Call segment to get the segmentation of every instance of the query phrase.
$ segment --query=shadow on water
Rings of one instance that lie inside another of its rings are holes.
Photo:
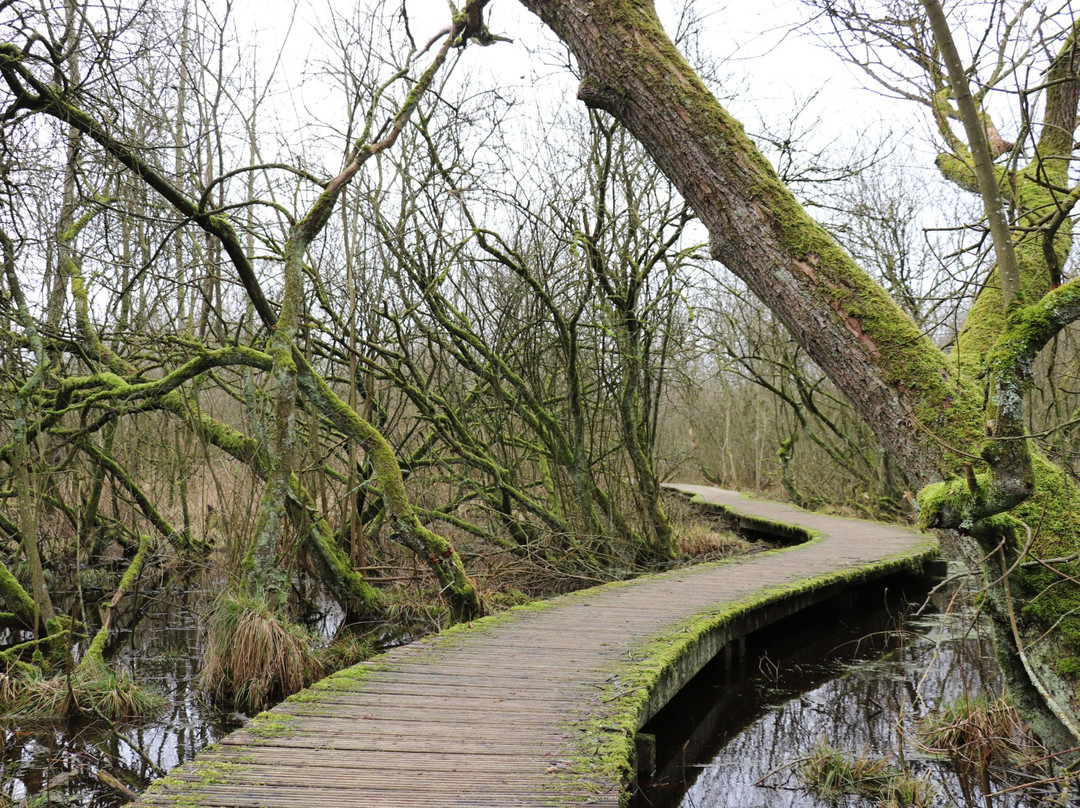
[[[856,598],[826,603],[748,639],[744,656],[726,668],[719,659],[707,668],[642,731],[657,737],[657,772],[642,781],[633,808],[818,808],[874,805],[873,801],[850,798],[817,799],[801,788],[793,763],[824,741],[852,756],[866,752],[890,757],[915,775],[929,777],[937,791],[934,806],[966,806],[962,784],[943,762],[920,752],[911,742],[917,720],[944,703],[979,694],[995,699],[1003,687],[988,629],[969,606],[949,608],[949,597],[938,593],[922,617],[912,617],[911,603],[920,604],[926,592],[909,588],[906,593],[894,587],[862,590]],[[978,800],[981,807],[1016,808],[1045,804],[1031,791]]]

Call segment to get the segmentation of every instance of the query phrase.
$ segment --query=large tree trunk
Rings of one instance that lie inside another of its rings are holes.
[[[944,356],[889,297],[798,204],[738,123],[722,108],[663,32],[651,4],[597,0],[522,0],[566,42],[577,57],[583,77],[578,98],[615,116],[639,139],[710,230],[713,255],[744,281],[798,337],[810,355],[846,394],[916,484],[925,484],[952,469],[934,435],[949,431],[951,446],[971,451],[982,438],[981,400],[975,388],[958,382]]]
[[[1023,394],[1035,353],[1080,311],[1080,290],[1073,281],[1047,294],[1054,268],[1069,250],[1069,207],[1059,203],[1056,229],[1027,227],[1013,234],[1024,283],[1020,301],[1006,314],[997,282],[991,282],[976,305],[960,342],[964,350],[947,357],[800,206],[733,118],[720,105],[664,34],[650,0],[522,0],[572,49],[582,74],[579,97],[588,106],[606,110],[636,135],[710,231],[713,255],[741,278],[785,324],[860,413],[921,494],[923,526],[953,528],[992,547],[1008,538],[1001,560],[995,552],[986,572],[997,584],[991,594],[1006,632],[1013,636],[1028,673],[1059,720],[1079,738],[1080,715],[1074,678],[1080,669],[1080,625],[1075,626],[1080,598],[1073,571],[1036,572],[1017,563],[1025,552],[1038,557],[1069,556],[1080,544],[1070,502],[1079,502],[1077,487],[1049,463],[1026,452],[1023,429]],[[1022,224],[1047,218],[1045,192],[1038,203],[1024,201],[1037,195],[1032,177],[1065,170],[1072,139],[1052,117],[1075,121],[1077,80],[1070,39],[1054,67],[1056,83],[1049,91],[1042,154],[1054,164],[1016,169],[1011,200]],[[943,173],[960,183],[974,184],[969,152],[939,160]],[[1057,744],[1069,744],[1067,734],[1043,721],[1041,734]],[[1023,528],[1037,527],[1033,541],[1027,541]],[[1040,637],[1038,648],[1027,646],[1026,638]]]

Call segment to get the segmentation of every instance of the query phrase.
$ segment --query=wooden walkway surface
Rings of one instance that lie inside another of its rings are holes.
[[[934,539],[908,529],[869,522],[831,518],[709,487],[671,486],[728,509],[756,530],[786,522],[816,536],[815,540],[795,547],[603,586],[500,614],[397,649],[334,675],[258,717],[150,787],[135,805],[366,808],[624,805],[633,767],[634,733],[688,677],[729,641],[859,581],[918,566],[937,553]]]

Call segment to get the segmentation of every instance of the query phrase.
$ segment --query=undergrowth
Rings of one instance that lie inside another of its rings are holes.
[[[230,704],[241,711],[259,712],[325,675],[324,661],[317,652],[318,638],[277,610],[273,609],[259,596],[233,592],[220,597],[209,620],[209,629],[201,676],[203,684],[218,703]]]
[[[166,702],[161,695],[139,683],[126,671],[117,671],[104,664],[78,665],[70,674],[48,675],[35,666],[25,665],[14,667],[0,675],[0,707],[6,715],[35,719],[86,717],[102,717],[113,720],[153,715],[163,709]]]
[[[945,759],[957,775],[965,797],[970,802],[976,802],[977,796],[985,798],[993,792],[992,782],[996,779],[1005,782],[1015,781],[1020,774],[1028,780],[1043,781],[1051,777],[1046,751],[1037,741],[1014,707],[1003,697],[993,698],[965,696],[945,704],[919,721],[916,727],[916,744],[925,753]]]

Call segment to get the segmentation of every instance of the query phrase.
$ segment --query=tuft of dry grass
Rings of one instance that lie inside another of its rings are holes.
[[[282,613],[271,608],[262,597],[229,592],[220,598],[211,616],[201,679],[214,701],[248,712],[257,712],[298,691],[324,674],[324,666],[317,651],[317,639]]]
[[[852,759],[826,742],[822,742],[797,764],[797,774],[807,790],[827,800],[834,800],[846,796],[860,797],[878,808],[890,808],[901,806],[908,808],[929,808],[936,805],[936,790],[928,778],[912,776],[883,758],[862,754]]]
[[[701,560],[723,558],[750,552],[754,548],[751,543],[730,531],[719,529],[714,525],[701,521],[693,521],[674,525],[676,553],[680,556]]]
[[[682,495],[669,492],[664,498],[664,506],[672,525],[674,533],[674,550],[677,557],[697,561],[708,561],[748,553],[754,549],[754,545],[737,534],[734,529],[734,523],[728,521],[723,515],[698,505]]]
[[[994,763],[1006,765],[1016,762],[1023,757],[1023,747],[1030,742],[1027,729],[1016,710],[1002,697],[994,699],[964,697],[943,705],[936,711],[920,720],[917,729],[917,738],[926,752],[944,757],[965,768],[981,768]]]
[[[340,634],[324,647],[317,650],[316,653],[323,671],[327,673],[354,665],[371,657],[375,652],[373,645],[368,639],[350,634]]]
[[[1024,773],[1040,781],[1051,773],[1045,765],[1031,764],[1031,760],[1046,761],[1045,749],[1041,747],[1015,708],[1004,698],[964,697],[942,705],[933,713],[921,719],[916,728],[916,743],[922,751],[946,759],[958,776],[966,797],[972,801],[976,790],[987,796],[991,792],[992,773]]]
[[[24,665],[0,675],[0,706],[6,714],[32,719],[48,719],[87,716],[116,720],[153,715],[164,708],[165,700],[161,695],[137,682],[128,671],[117,672],[105,664],[78,665],[69,675],[47,676],[34,666]]]

